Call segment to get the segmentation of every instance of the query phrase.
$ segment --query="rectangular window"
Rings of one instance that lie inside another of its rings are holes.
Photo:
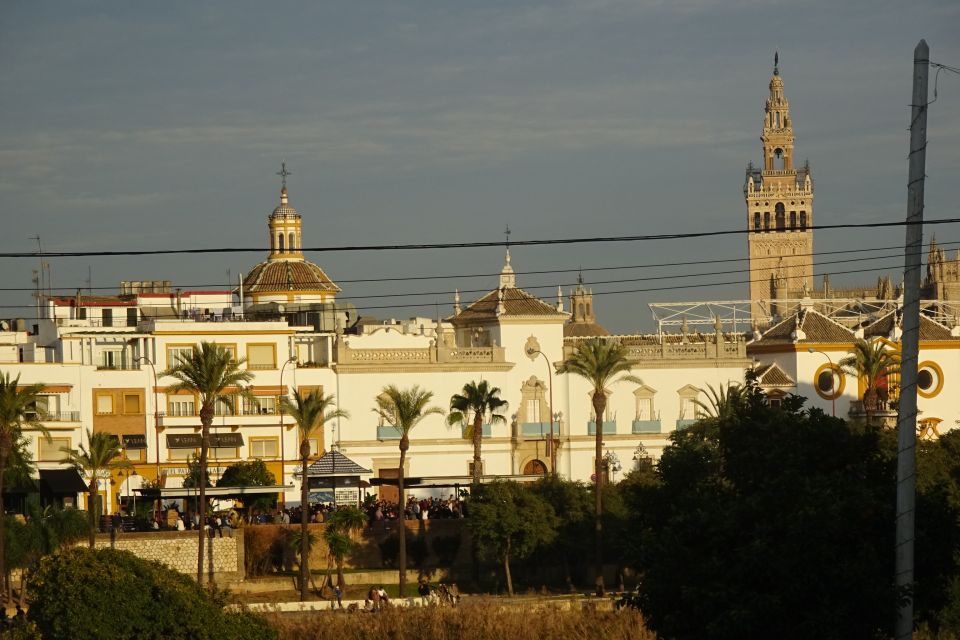
[[[123,352],[119,350],[106,350],[101,353],[101,368],[106,369],[120,369],[123,365]]]
[[[173,396],[168,399],[168,415],[173,416],[195,416],[196,414],[194,398],[192,396],[182,397]]]
[[[128,308],[126,312],[127,318],[127,327],[135,327],[138,322],[138,309],[134,307],[132,308]]]
[[[125,449],[125,454],[128,461],[136,463],[143,462],[143,455],[145,452],[145,450],[139,449]]]
[[[129,415],[135,415],[142,414],[141,403],[141,399],[139,395],[135,394],[124,394],[123,398],[124,406],[124,414]]]
[[[251,439],[250,444],[250,456],[256,458],[277,458],[279,455],[279,447],[277,439]]]
[[[681,398],[681,419],[692,420],[697,419],[700,412],[696,404],[694,398]]]
[[[63,448],[70,449],[71,445],[71,441],[69,437],[63,438],[53,438],[49,441],[41,436],[38,440],[38,460],[48,462],[56,462],[61,460],[67,455]]]
[[[321,455],[320,444],[320,438],[307,438],[308,442],[310,446],[310,457],[318,457]]]
[[[112,309],[103,309],[102,312],[101,326],[106,327],[113,327],[113,313]]]
[[[218,346],[230,353],[231,359],[235,362],[237,358],[236,345],[234,344],[223,344],[217,343]]]
[[[247,346],[247,364],[249,369],[276,369],[275,350],[275,344],[251,344]]]
[[[244,397],[243,408],[243,415],[275,415],[277,412],[277,398],[274,396],[255,396],[254,401]]]
[[[236,448],[210,447],[209,452],[209,458],[221,460],[225,459],[238,459],[238,449]]]
[[[167,366],[172,368],[178,365],[183,359],[191,357],[193,350],[193,346],[176,346],[176,347],[167,347]]]
[[[637,420],[644,421],[653,419],[652,412],[653,402],[653,398],[638,398],[637,403]]]
[[[198,454],[197,449],[186,449],[172,448],[168,450],[168,458],[171,460],[188,460],[192,457]]]
[[[109,415],[114,413],[113,400],[112,394],[98,394],[96,397],[96,413],[99,415]]]
[[[79,319],[86,319],[87,317],[87,309],[84,307],[78,307],[76,311],[76,318]]]
[[[528,399],[526,402],[526,422],[531,423],[540,422],[540,401],[537,399]]]
[[[215,405],[215,415],[220,416],[225,416],[234,415],[233,409],[230,403],[228,405],[228,401],[223,398],[217,398]]]

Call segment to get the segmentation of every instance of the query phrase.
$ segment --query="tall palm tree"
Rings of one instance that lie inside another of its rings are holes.
[[[374,410],[385,422],[394,427],[400,432],[399,450],[400,454],[398,473],[399,502],[398,509],[400,522],[399,533],[399,588],[400,598],[404,597],[406,581],[406,529],[404,515],[405,508],[404,469],[406,454],[409,448],[409,432],[426,417],[432,414],[444,415],[440,407],[427,407],[433,397],[433,393],[422,389],[416,385],[408,389],[401,389],[392,384],[383,389],[380,395],[376,398],[377,406]]]
[[[887,348],[882,340],[877,340],[871,343],[863,339],[857,339],[853,346],[852,354],[840,360],[838,364],[843,371],[864,381],[865,387],[863,398],[864,408],[868,417],[879,408],[880,401],[886,399],[886,384],[889,376],[900,372],[900,356]]]
[[[595,465],[595,569],[597,592],[602,595],[605,588],[603,583],[602,566],[603,539],[602,534],[602,516],[603,510],[602,493],[604,461],[602,451],[603,438],[602,433],[603,418],[607,403],[607,387],[617,382],[626,381],[642,384],[640,379],[628,373],[631,368],[626,348],[616,341],[610,340],[593,339],[578,343],[575,351],[566,358],[559,368],[559,373],[571,373],[586,379],[592,388],[592,403],[596,420]]]
[[[287,395],[281,398],[282,410],[293,418],[299,428],[301,437],[300,451],[301,465],[301,506],[300,567],[300,600],[305,602],[308,592],[309,568],[309,545],[308,526],[310,514],[309,509],[309,487],[307,473],[309,464],[310,446],[309,438],[322,429],[325,422],[334,418],[346,419],[350,416],[345,410],[332,409],[335,405],[334,395],[325,395],[314,390],[305,396],[295,389],[291,400]]]
[[[498,410],[506,408],[509,403],[499,397],[500,388],[489,386],[486,380],[482,380],[478,383],[472,381],[464,385],[461,394],[454,394],[450,400],[450,413],[447,418],[448,424],[453,425],[464,425],[469,419],[471,412],[473,417],[472,432],[473,450],[473,485],[479,484],[481,473],[481,456],[482,426],[484,420],[488,415],[491,423],[505,423],[506,419],[504,415],[497,413]]]
[[[201,342],[199,347],[160,374],[174,378],[178,381],[168,388],[168,394],[186,390],[198,396],[200,408],[199,413],[202,430],[199,464],[200,468],[198,513],[200,525],[199,530],[197,581],[202,584],[203,575],[206,507],[207,461],[210,438],[210,429],[214,418],[216,403],[220,401],[229,408],[233,409],[233,398],[235,394],[253,400],[252,393],[244,386],[255,378],[251,372],[240,368],[245,359],[234,360],[231,351],[214,343]]]
[[[715,418],[727,418],[733,415],[746,404],[748,397],[747,391],[744,386],[739,383],[731,382],[726,385],[722,384],[715,388],[709,384],[705,393],[707,397],[705,402],[695,398],[693,404],[702,411],[703,415]]]
[[[122,468],[129,468],[131,463],[122,456],[122,449],[119,438],[115,435],[104,432],[98,432],[94,433],[88,428],[86,432],[89,449],[85,447],[82,442],[77,450],[66,448],[60,449],[66,456],[61,460],[61,464],[69,464],[82,473],[89,475],[88,488],[89,547],[93,548],[95,544],[95,536],[97,528],[96,517],[99,480],[102,473]]]
[[[356,506],[343,506],[334,511],[327,520],[327,527],[324,533],[324,539],[336,564],[338,584],[342,589],[345,585],[343,570],[343,565],[345,557],[353,547],[354,543],[350,536],[352,532],[361,531],[366,525],[368,520],[366,514]]]
[[[7,573],[5,563],[5,508],[3,500],[4,482],[9,462],[17,444],[21,439],[24,428],[38,429],[49,441],[49,432],[40,422],[43,416],[37,404],[39,395],[45,387],[41,384],[20,385],[20,375],[12,379],[8,373],[0,372],[0,574],[5,581]]]

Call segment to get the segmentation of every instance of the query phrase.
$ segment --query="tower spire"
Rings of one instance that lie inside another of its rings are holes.
[[[292,175],[292,173],[286,169],[286,164],[284,159],[281,166],[281,170],[275,174],[281,176],[282,180],[282,188],[285,192],[287,186],[286,181],[287,176]]]
[[[773,75],[779,75],[778,63],[779,61],[779,55],[778,51],[779,50],[775,51],[774,64],[774,68]]]
[[[515,273],[511,263],[511,259],[509,247],[509,240],[511,232],[509,225],[507,225],[504,232],[505,236],[505,244],[506,248],[505,263],[500,275],[500,289],[509,288],[516,288],[516,283]]]

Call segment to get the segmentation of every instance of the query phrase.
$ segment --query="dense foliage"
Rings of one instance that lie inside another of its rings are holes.
[[[75,548],[43,558],[36,571],[31,574],[28,583],[32,598],[28,616],[37,626],[45,640],[177,639],[246,640],[275,638],[277,634],[263,619],[248,613],[225,613],[223,594],[206,591],[190,578],[154,562],[144,561],[126,552],[108,549],[96,550]]]

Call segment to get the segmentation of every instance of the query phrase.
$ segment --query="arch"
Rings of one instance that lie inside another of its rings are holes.
[[[547,468],[545,464],[538,459],[532,459],[525,464],[522,471],[522,475],[545,475],[547,472]]]
[[[294,251],[296,247],[295,238],[295,234],[291,231],[288,235],[288,247],[290,251]]]
[[[277,242],[278,240],[277,248],[278,252],[283,253],[284,251],[284,236],[283,232],[279,232],[277,236]]]
[[[776,231],[781,232],[785,230],[785,208],[783,203],[777,203],[775,207]]]
[[[800,211],[800,227],[801,231],[805,231],[807,227],[807,215],[805,211]]]
[[[774,150],[773,155],[772,161],[774,170],[782,171],[785,167],[785,154],[783,149],[778,147]]]
[[[768,231],[770,230],[770,213],[765,211],[764,216],[764,229]]]
[[[583,317],[585,317],[585,307],[584,303],[580,302],[578,306],[578,316],[582,318]]]
[[[753,226],[755,231],[761,231],[761,216],[760,212],[755,212],[753,217],[754,222]]]
[[[591,305],[590,303],[587,303],[587,316],[589,316],[592,314]]]
[[[790,211],[790,224],[789,228],[794,231],[797,227],[797,211]]]

